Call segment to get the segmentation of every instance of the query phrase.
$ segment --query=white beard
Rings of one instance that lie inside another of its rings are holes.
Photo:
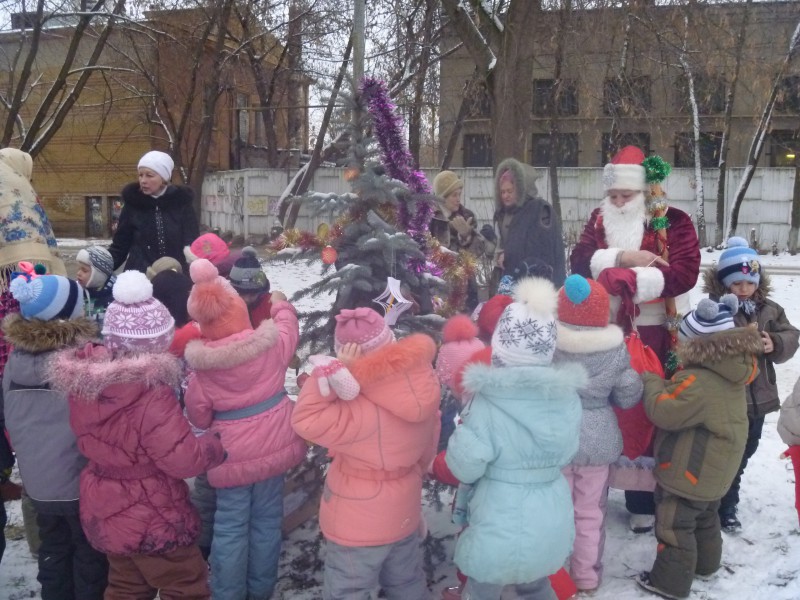
[[[611,203],[608,197],[603,199],[600,212],[602,216],[606,243],[609,248],[616,248],[624,250],[640,250],[644,234],[647,213],[644,192],[639,192],[634,198],[620,208]]]

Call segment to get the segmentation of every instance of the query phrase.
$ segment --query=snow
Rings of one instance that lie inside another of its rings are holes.
[[[784,447],[775,430],[777,412],[767,417],[761,444],[743,478],[739,514],[744,530],[738,535],[723,534],[723,569],[708,582],[695,580],[691,598],[697,600],[746,599],[790,600],[800,598],[800,530],[794,504],[794,475],[788,462],[778,458]],[[592,600],[631,600],[656,598],[638,588],[632,579],[637,573],[651,567],[656,551],[656,540],[651,534],[634,534],[629,531],[622,492],[611,490],[606,523],[605,569],[603,584]],[[309,548],[319,534],[314,520],[292,532],[284,541],[279,586],[274,599],[309,600],[321,597],[321,574],[309,559]],[[19,501],[6,504],[9,515],[9,529],[5,532],[18,539],[10,539],[0,570],[0,600],[38,598],[37,568],[20,533],[22,521]],[[761,257],[765,270],[773,272],[773,299],[785,308],[790,321],[800,325],[800,256],[781,255]],[[440,495],[445,505],[440,512],[426,501],[425,513],[429,530],[434,537],[441,538],[448,557],[434,572],[431,598],[438,599],[442,588],[456,584],[455,569],[451,562],[457,528],[450,523],[449,491]],[[273,289],[289,295],[321,278],[322,264],[290,261],[285,263],[269,263],[265,267]],[[800,375],[800,354],[776,368],[781,398],[786,396]],[[320,309],[321,299],[305,298],[297,303],[298,310]],[[719,251],[708,252],[703,250],[703,265],[709,265],[719,257]],[[296,391],[294,372],[290,371],[287,377],[287,390]],[[697,287],[692,293],[693,305],[703,296]],[[319,583],[309,585],[309,574]]]

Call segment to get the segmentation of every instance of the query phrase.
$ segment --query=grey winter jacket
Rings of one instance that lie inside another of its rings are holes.
[[[581,428],[579,449],[571,464],[577,466],[598,466],[614,463],[623,451],[623,439],[612,404],[625,409],[632,407],[642,399],[643,384],[639,374],[630,367],[630,356],[625,345],[622,330],[614,324],[603,328],[593,327],[579,327],[558,322],[557,348],[554,363],[579,362],[589,374],[589,381],[579,392],[582,408]]]
[[[769,276],[762,271],[759,286],[752,298],[756,305],[755,313],[747,315],[741,308],[733,318],[737,327],[756,326],[759,332],[768,332],[775,348],[768,354],[761,353],[758,357],[759,374],[753,382],[747,386],[747,406],[749,418],[759,418],[780,408],[780,402],[774,365],[783,363],[792,358],[798,349],[800,331],[789,322],[783,307],[768,298],[771,289]],[[716,276],[717,268],[713,266],[704,272],[704,286],[703,291],[708,293],[710,298],[716,300],[727,292]]]
[[[15,450],[23,484],[39,512],[47,514],[78,514],[79,476],[87,461],[78,451],[76,439],[70,427],[68,398],[65,394],[51,390],[45,379],[45,365],[54,352],[69,345],[94,338],[97,334],[97,325],[85,318],[68,321],[55,321],[25,320],[17,313],[3,319],[3,331],[15,348],[10,355],[3,375],[0,408],[4,415],[11,442]]]

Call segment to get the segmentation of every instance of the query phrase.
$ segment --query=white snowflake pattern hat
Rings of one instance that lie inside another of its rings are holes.
[[[538,278],[525,278],[518,283],[514,293],[514,302],[507,306],[502,315],[492,337],[492,365],[497,366],[545,366],[551,364],[556,345],[557,334],[556,329],[557,290],[549,280]]]

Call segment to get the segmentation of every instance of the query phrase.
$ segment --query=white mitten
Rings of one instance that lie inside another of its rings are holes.
[[[341,399],[347,401],[352,400],[357,397],[360,391],[360,387],[357,381],[343,363],[335,358],[323,355],[311,355],[308,360],[314,367],[311,375],[317,377],[320,393],[327,397],[332,391]]]

